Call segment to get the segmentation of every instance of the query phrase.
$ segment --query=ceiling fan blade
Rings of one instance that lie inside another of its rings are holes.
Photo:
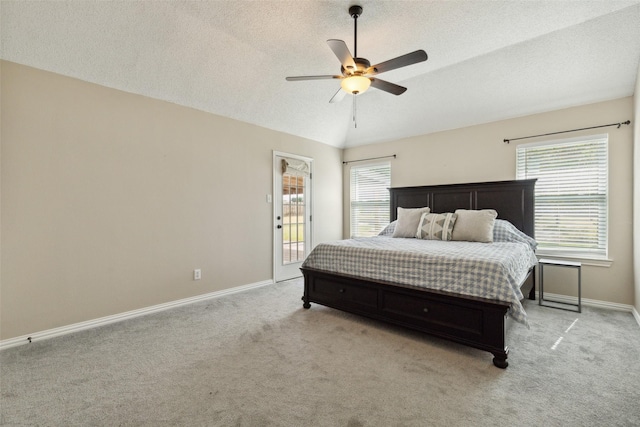
[[[287,82],[288,81],[297,81],[310,80],[331,79],[342,79],[343,77],[344,76],[332,75],[317,75],[315,76],[298,76],[286,77]]]
[[[334,53],[338,58],[340,62],[345,69],[354,70],[356,69],[356,65],[354,60],[345,42],[341,40],[333,39],[328,39],[327,42],[329,46]]]
[[[423,50],[418,50],[413,52],[403,55],[387,61],[374,65],[368,69],[366,75],[374,75],[410,65],[420,62],[426,61],[428,58],[427,53]]]
[[[331,103],[337,103],[343,100],[347,92],[346,92],[340,88],[329,101]]]
[[[387,81],[375,78],[370,78],[371,86],[377,89],[382,90],[395,95],[400,95],[405,92],[408,88],[394,84]]]

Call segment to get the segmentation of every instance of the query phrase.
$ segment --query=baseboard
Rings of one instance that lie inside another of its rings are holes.
[[[581,298],[581,304],[587,306],[619,311],[632,312],[635,310],[632,305],[622,304],[605,301],[596,300]],[[578,303],[578,298],[576,297],[544,292],[545,300],[553,300],[561,303],[576,304]],[[539,299],[539,293],[536,291],[536,298]]]
[[[245,291],[272,284],[274,280],[267,280],[250,284],[178,300],[113,315],[60,327],[34,333],[0,341],[0,351],[6,349],[33,342],[73,333],[150,314],[210,299]],[[586,306],[590,306],[613,310],[631,312],[640,327],[640,315],[634,306],[603,301],[582,298],[581,303]],[[577,304],[577,298],[558,294],[545,293],[546,297],[561,302]],[[536,291],[536,298],[539,297]]]
[[[640,314],[633,305],[629,305],[589,299],[581,298],[581,305],[619,311],[630,312],[634,317],[640,327]],[[549,293],[545,292],[545,300],[553,300],[560,303],[577,304],[579,298],[570,296]],[[539,295],[536,291],[536,299],[539,300]]]
[[[635,307],[632,307],[632,313],[638,324],[640,327],[640,314]]]
[[[9,339],[0,341],[0,351],[5,349],[38,341],[81,331],[154,313],[206,300],[249,290],[267,285],[274,284],[273,280],[267,280],[250,284],[187,298],[130,311],[65,326],[51,329]]]

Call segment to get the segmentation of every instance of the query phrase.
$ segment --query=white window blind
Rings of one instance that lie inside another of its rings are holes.
[[[587,137],[522,145],[517,146],[517,179],[537,178],[535,190],[535,237],[539,244],[539,252],[545,254],[602,258],[607,257],[608,171],[608,135],[599,135]]]
[[[350,172],[351,237],[364,237],[376,235],[389,223],[390,216],[390,198],[388,189],[390,185],[390,174],[391,170],[390,163],[360,166],[352,166]]]

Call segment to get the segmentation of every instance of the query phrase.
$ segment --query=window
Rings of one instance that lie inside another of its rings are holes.
[[[603,135],[593,136],[540,143],[522,144],[517,147],[517,179],[537,178],[535,193],[535,237],[539,244],[538,252],[546,255],[569,256],[592,258],[607,258],[608,164],[608,135]]]
[[[389,223],[390,215],[390,198],[388,189],[390,185],[390,163],[361,166],[352,166],[350,172],[350,196],[351,218],[351,237],[364,237],[376,235]]]

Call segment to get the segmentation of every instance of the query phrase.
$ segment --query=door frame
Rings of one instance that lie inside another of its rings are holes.
[[[276,160],[279,157],[288,157],[308,162],[310,167],[310,173],[308,185],[309,187],[310,197],[308,198],[306,207],[309,212],[309,225],[308,230],[305,230],[305,259],[313,246],[314,226],[313,219],[313,211],[314,205],[313,200],[314,194],[313,165],[313,158],[290,153],[273,150],[272,159],[272,222],[272,233],[273,251],[272,256],[273,260],[272,271],[273,283],[277,282],[276,272],[277,270],[277,251],[283,249],[277,247],[276,233],[278,229],[276,227],[276,203],[282,203],[277,198],[278,190],[276,187],[276,175],[277,171],[280,166]]]

